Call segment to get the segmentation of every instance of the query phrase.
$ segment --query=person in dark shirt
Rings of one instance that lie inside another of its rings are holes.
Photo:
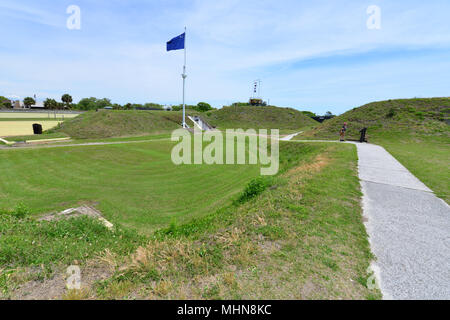
[[[346,121],[340,131],[340,141],[345,141],[345,134],[347,130],[347,123]]]

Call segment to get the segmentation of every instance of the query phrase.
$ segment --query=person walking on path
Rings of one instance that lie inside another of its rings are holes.
[[[340,131],[340,141],[345,141],[345,133],[347,129],[347,123],[346,121]]]

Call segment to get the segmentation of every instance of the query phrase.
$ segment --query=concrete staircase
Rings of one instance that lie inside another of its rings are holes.
[[[197,116],[188,116],[190,115],[186,116],[193,122],[195,127],[200,130],[203,131],[213,130],[214,128],[202,119],[201,117]]]

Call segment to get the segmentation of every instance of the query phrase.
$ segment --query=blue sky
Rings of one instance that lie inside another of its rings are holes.
[[[446,0],[417,1],[413,0],[384,1],[380,0],[329,0],[307,1],[293,0],[271,1],[248,1],[100,0],[93,1],[77,0],[0,0],[0,95],[23,97],[35,94],[41,99],[48,97],[57,98],[68,91],[76,100],[85,97],[107,97],[118,103],[134,103],[156,102],[166,104],[177,104],[181,102],[181,76],[183,57],[182,51],[165,52],[165,42],[182,32],[187,25],[187,56],[188,62],[187,103],[206,101],[217,107],[237,101],[246,101],[251,96],[252,80],[262,79],[261,95],[272,104],[323,113],[329,110],[337,114],[371,101],[395,98],[450,96],[450,2]],[[66,26],[67,15],[66,10],[69,5],[78,5],[81,10],[81,30],[69,30]],[[381,8],[381,30],[369,30],[365,24],[369,16],[366,11],[371,4]]]

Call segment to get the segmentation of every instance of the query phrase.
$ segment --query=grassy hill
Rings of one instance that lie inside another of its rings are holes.
[[[162,133],[169,132],[180,127],[182,116],[182,112],[150,111],[102,111],[97,112],[93,111],[85,113],[75,118],[66,121],[53,131],[58,132],[62,132],[74,138],[80,139],[91,138],[103,138],[125,136],[137,135],[149,133]]]
[[[219,110],[207,113],[205,118],[210,124],[219,128],[219,129],[234,128],[240,128],[245,129],[252,128],[257,129],[261,128],[270,129],[279,129],[283,132],[287,132],[317,125],[317,122],[301,113],[297,110],[289,108],[280,108],[272,106],[262,107],[236,106],[238,107],[231,106],[229,107],[224,107]]]
[[[307,132],[304,136],[318,138],[328,138],[337,139],[339,136],[339,131],[345,121],[348,123],[347,137],[355,139],[359,137],[359,132],[362,128],[367,127],[369,138],[377,139],[387,133],[395,133],[413,135],[417,134],[432,135],[444,135],[449,133],[448,126],[445,121],[450,120],[450,98],[430,98],[428,99],[404,99],[375,102],[353,109],[337,117],[327,121],[321,125]]]
[[[175,129],[179,128],[182,121],[182,111],[102,111],[97,112],[92,111],[81,115],[76,118],[68,120],[52,131],[66,134],[76,139],[116,137],[148,134],[167,133]],[[220,129],[235,128],[241,128],[245,129],[252,128],[280,129],[283,132],[295,131],[306,127],[310,127],[317,124],[315,121],[296,110],[287,108],[267,107],[225,107],[221,109],[205,113],[200,113],[196,111],[188,110],[187,115],[200,115],[212,125]],[[188,124],[192,125],[188,119]]]
[[[356,108],[328,121],[296,138],[301,139],[309,138],[338,140],[338,133],[344,122],[348,123],[347,139],[359,139],[359,130],[364,127],[368,127],[368,136],[369,142],[381,145],[440,197],[450,204],[450,170],[448,170],[448,163],[450,156],[450,128],[449,124],[450,114],[450,98],[430,98],[426,99],[410,99],[392,100],[370,103],[361,107]]]

